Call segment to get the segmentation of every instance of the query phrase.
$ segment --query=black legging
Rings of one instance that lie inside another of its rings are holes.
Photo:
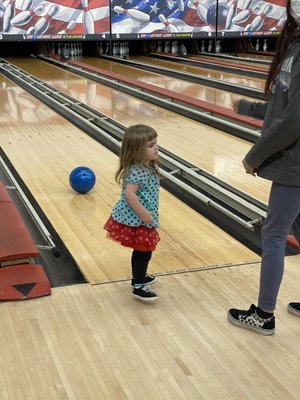
[[[152,251],[143,251],[133,250],[131,259],[132,271],[132,275],[134,279],[134,283],[137,284],[141,284],[145,283],[145,277],[147,270],[148,264],[150,260],[152,255]]]

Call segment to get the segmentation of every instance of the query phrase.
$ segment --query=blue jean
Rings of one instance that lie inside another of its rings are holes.
[[[278,294],[283,275],[285,251],[288,234],[293,234],[300,243],[300,187],[290,186],[274,183],[273,182],[270,194],[267,216],[261,229],[262,255],[260,281],[260,287],[258,301],[258,306],[265,311],[274,312]]]

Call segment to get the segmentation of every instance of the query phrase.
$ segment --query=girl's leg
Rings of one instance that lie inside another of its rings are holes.
[[[145,252],[143,251],[133,250],[131,261],[132,267],[132,275],[134,280],[134,284],[137,285],[144,285],[145,283],[145,278],[149,261],[150,261],[152,255],[152,251]]]
[[[284,260],[287,237],[293,223],[299,214],[300,210],[300,187],[294,187],[273,183],[271,190],[268,208],[267,216],[261,231],[262,249],[262,256],[260,282],[260,287],[258,305],[262,310],[269,312],[273,312],[275,308],[278,293],[283,275],[284,265]]]

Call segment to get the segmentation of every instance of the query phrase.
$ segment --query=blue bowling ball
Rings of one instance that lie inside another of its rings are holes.
[[[225,28],[226,19],[228,12],[229,8],[227,4],[221,3],[219,3],[218,12],[218,30],[224,30]],[[210,27],[214,29],[216,29],[216,25],[217,21],[216,22],[217,12],[217,2],[213,3],[208,9],[207,14],[207,22]]]
[[[74,169],[73,169],[69,176],[69,183],[73,190],[81,194],[89,192],[94,186],[96,182],[96,177],[94,173],[90,168],[84,166],[80,166]]]

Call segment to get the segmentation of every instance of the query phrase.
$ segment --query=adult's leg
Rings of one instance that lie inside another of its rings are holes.
[[[134,284],[137,285],[141,285],[145,284],[145,278],[149,261],[150,261],[152,255],[152,251],[148,251],[144,252],[144,251],[133,250],[131,261],[132,263],[132,275],[134,279]]]
[[[296,219],[300,212],[300,187],[295,187],[273,183],[270,194],[267,216],[261,231],[262,251],[262,256],[260,282],[260,288],[258,302],[258,306],[263,310],[269,312],[273,312],[275,308],[278,293],[283,275],[284,265],[284,260],[287,237],[293,223]]]

